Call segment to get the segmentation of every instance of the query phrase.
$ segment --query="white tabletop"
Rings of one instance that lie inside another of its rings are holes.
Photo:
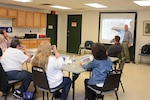
[[[63,68],[62,70],[65,71],[71,72],[77,74],[81,74],[79,73],[83,72],[87,70],[83,68],[80,64],[80,59],[85,56],[87,56],[89,55],[84,55],[84,56],[80,56],[76,57],[76,62],[74,63],[68,64],[64,67]],[[113,62],[117,61],[120,59],[116,57],[109,57],[112,61]]]

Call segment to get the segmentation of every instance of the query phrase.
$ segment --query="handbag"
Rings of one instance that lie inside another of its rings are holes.
[[[33,92],[23,92],[23,100],[35,100],[35,93]]]

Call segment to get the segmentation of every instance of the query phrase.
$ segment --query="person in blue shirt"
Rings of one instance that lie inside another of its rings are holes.
[[[94,43],[92,46],[92,53],[93,57],[94,57],[92,61],[87,64],[82,64],[82,61],[81,64],[83,67],[84,68],[88,70],[92,70],[92,76],[91,74],[90,79],[86,79],[84,80],[85,88],[85,95],[87,99],[88,97],[88,100],[96,100],[95,96],[96,98],[96,96],[95,92],[94,92],[88,88],[87,89],[87,84],[91,85],[93,87],[98,88],[103,86],[105,80],[107,75],[112,69],[112,63],[111,59],[107,56],[105,47],[102,44],[98,43]]]

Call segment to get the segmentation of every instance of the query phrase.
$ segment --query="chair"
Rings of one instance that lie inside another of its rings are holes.
[[[33,66],[32,69],[32,73],[33,83],[35,87],[35,92],[37,88],[38,89],[42,91],[43,93],[43,100],[44,100],[44,94],[46,91],[47,95],[47,100],[48,98],[48,94],[49,92],[52,93],[52,100],[53,100],[54,97],[54,93],[59,90],[63,88],[64,87],[59,87],[54,89],[50,89],[49,86],[46,74],[43,68],[35,66]]]
[[[78,54],[81,54],[81,50],[84,49],[84,54],[86,50],[91,50],[91,47],[93,43],[93,41],[88,40],[86,41],[84,42],[86,43],[81,43],[79,47]]]
[[[90,85],[86,86],[97,94],[96,95],[97,100],[99,99],[100,96],[102,100],[104,100],[104,95],[106,94],[113,93],[114,92],[116,96],[117,100],[119,100],[117,92],[118,90],[120,80],[121,74],[122,73],[116,73],[112,72],[108,74],[105,80],[104,84],[102,88],[95,88]]]
[[[122,75],[124,67],[124,66],[126,59],[124,56],[119,62],[119,65],[117,69],[116,68],[116,72],[121,72]],[[120,82],[123,92],[125,92],[123,85],[121,81],[121,80],[120,78]]]
[[[14,88],[16,83],[21,82],[23,81],[21,80],[8,80],[5,72],[1,64],[0,62],[0,81],[1,79],[0,84],[0,91],[3,91],[1,92],[6,93],[2,95],[5,96],[5,100],[7,99],[7,96],[11,88],[12,88],[12,92],[14,92]]]

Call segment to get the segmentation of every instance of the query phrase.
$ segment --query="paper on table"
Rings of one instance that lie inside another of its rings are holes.
[[[82,64],[86,64],[92,61],[93,60],[93,56],[91,55],[87,56],[86,56],[82,58],[81,59]]]

